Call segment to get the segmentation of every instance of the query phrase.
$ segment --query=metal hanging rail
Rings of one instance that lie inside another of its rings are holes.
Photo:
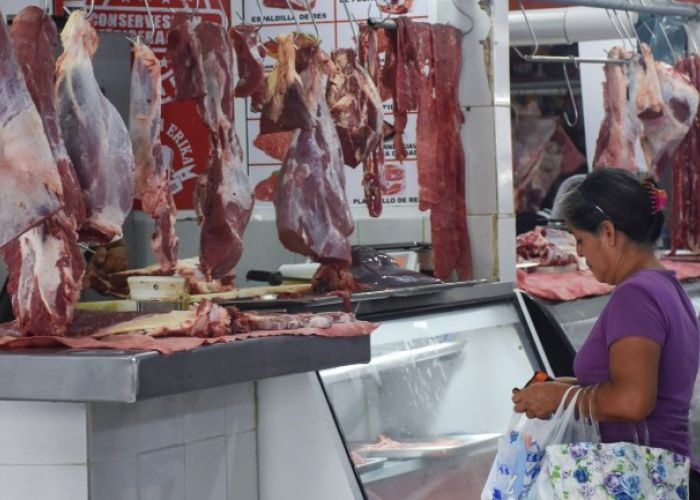
[[[692,4],[684,4],[667,2],[656,0],[648,5],[637,3],[628,2],[627,0],[547,0],[552,3],[561,3],[569,5],[574,5],[626,11],[631,11],[654,14],[662,16],[678,16],[692,18],[700,18],[700,6]]]

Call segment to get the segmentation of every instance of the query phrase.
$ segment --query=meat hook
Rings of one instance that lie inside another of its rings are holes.
[[[263,20],[264,18],[262,6],[260,2],[260,0],[256,0],[257,6],[258,6],[260,21],[258,28],[259,31],[262,28],[263,24]]]
[[[298,32],[302,32],[302,30],[298,20],[290,2],[290,0],[286,0],[287,5],[290,12],[293,18]]]
[[[469,20],[470,24],[470,28],[466,31],[462,30],[462,37],[464,37],[473,31],[475,27],[475,23],[473,18],[465,11],[459,6],[457,0],[451,0],[454,7],[462,16]]]
[[[631,35],[629,31],[628,33],[627,27],[622,20],[617,10],[613,9],[613,14],[618,23],[619,23],[620,27],[625,35],[626,38],[632,47],[634,48],[634,43]]]
[[[154,20],[151,9],[150,8],[149,2],[148,0],[144,0],[148,16],[151,26],[151,35],[150,40],[147,41],[147,45],[148,44],[152,43],[155,37],[155,30],[156,32]]]
[[[305,6],[313,24],[316,35],[317,40],[321,41],[320,40],[320,36],[319,31],[308,0],[303,0]]]
[[[569,77],[567,69],[567,65],[563,62],[562,67],[570,98],[574,113],[574,118],[572,122],[565,110],[564,113],[564,118],[568,126],[572,128],[576,126],[578,122],[579,114],[573,91]]]
[[[351,15],[348,8],[347,3],[348,2],[343,2],[343,6],[345,10],[347,18],[350,23],[350,27],[353,34],[353,38],[355,42],[355,43],[359,45],[359,39],[356,32],[353,21],[354,18]]]
[[[694,49],[694,53],[696,54],[700,53],[700,51],[698,47],[697,41],[695,37],[687,24],[688,23],[684,23],[684,28],[686,32],[688,38],[692,44]]]
[[[86,15],[86,19],[90,18],[92,15],[94,11],[94,8],[95,0],[91,0],[90,7],[90,8]]]
[[[518,4],[520,9],[522,13],[527,27],[532,37],[534,44],[534,48],[532,52],[526,56],[515,46],[512,47],[518,55],[524,60],[537,54],[539,47],[539,43],[532,27],[527,16],[526,11],[523,5],[522,0],[518,0]]]
[[[49,8],[49,4],[50,0],[45,0],[44,3],[44,9],[42,9],[46,12],[48,12]]]
[[[626,49],[628,42],[628,40],[623,33],[620,27],[617,23],[610,10],[606,8],[605,11],[609,19],[615,30],[618,34],[622,43],[624,49]]]

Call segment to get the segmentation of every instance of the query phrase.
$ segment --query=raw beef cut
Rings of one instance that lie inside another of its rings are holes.
[[[331,328],[334,324],[355,322],[354,314],[341,312],[317,313],[298,313],[294,314],[274,313],[241,312],[234,307],[228,307],[227,309],[232,319],[231,333],[245,333],[258,330],[291,330],[303,328],[313,328],[326,329]]]
[[[174,74],[176,90],[176,98],[182,101],[190,99],[198,99],[204,96],[206,92],[204,81],[202,55],[197,38],[194,33],[189,14],[182,12],[177,12],[173,18],[172,25],[168,35],[167,57]]]
[[[245,23],[241,23],[229,29],[229,35],[233,42],[233,46],[236,53],[238,73],[239,79],[235,88],[235,97],[249,97],[259,90],[264,84],[265,80],[265,73],[263,60],[266,55],[266,51],[260,37],[260,26]]]
[[[133,45],[134,55],[131,79],[130,132],[136,166],[135,195],[141,202],[143,210],[152,216],[156,227],[151,238],[151,247],[158,258],[162,272],[170,273],[174,270],[177,262],[178,240],[175,228],[177,211],[170,188],[171,172],[163,159],[160,137],[161,127],[161,71],[160,62],[148,47],[138,40]]]
[[[278,185],[276,203],[276,220],[280,241],[290,251],[311,257],[318,262],[331,262],[349,265],[351,261],[349,237],[355,229],[346,197],[344,168],[339,140],[324,95],[323,76],[332,73],[333,64],[329,57],[317,45],[309,45],[299,50],[304,69],[301,74],[309,100],[309,111],[314,120],[312,129],[298,129],[295,133],[283,164]]]
[[[206,125],[210,130],[210,161],[206,170],[207,180],[201,207],[204,219],[201,227],[200,244],[200,261],[204,272],[208,279],[221,279],[232,275],[235,266],[240,259],[243,251],[243,234],[251,216],[254,203],[252,186],[244,168],[241,145],[234,129],[234,100],[233,71],[234,55],[228,36],[220,25],[204,21],[198,25],[195,31],[202,51],[202,57],[207,95],[200,102],[200,111]]]
[[[332,58],[335,64],[336,71],[329,77],[326,92],[326,99],[340,139],[345,164],[355,168],[360,162],[364,163],[363,183],[365,190],[365,200],[371,216],[378,217],[382,211],[381,188],[381,170],[383,166],[383,125],[384,117],[381,98],[373,82],[366,69],[358,63],[354,49],[339,49],[332,52]]]
[[[674,254],[678,250],[690,250],[696,253],[700,253],[700,170],[697,165],[700,157],[700,116],[696,114],[689,131],[677,149],[673,158],[672,183],[673,202],[671,208],[670,224],[671,232],[671,249]],[[676,70],[689,76],[691,83],[695,89],[700,90],[700,56],[695,55],[680,59],[676,66]]]
[[[286,0],[263,0],[263,5],[267,7],[283,9],[289,9],[290,4],[292,9],[297,10],[306,10],[315,8],[316,4],[316,0],[289,0],[289,5]]]
[[[64,208],[8,244],[3,250],[3,257],[8,267],[8,290],[12,298],[13,310],[20,329],[24,335],[64,335],[73,317],[75,303],[79,300],[84,268],[83,256],[78,246],[76,230],[83,221],[85,214],[82,196],[75,171],[66,153],[57,117],[54,89],[55,56],[57,41],[55,22],[40,8],[31,6],[24,9],[14,18],[11,30],[12,42],[21,64],[30,94],[42,118],[44,129],[56,162],[63,186]]]
[[[21,68],[16,59],[10,38],[3,18],[0,22],[0,144],[0,169],[3,181],[0,185],[0,248],[61,208],[63,191],[61,179],[40,116],[27,88]]]
[[[576,245],[575,241],[567,248],[563,248],[550,241],[549,233],[553,233],[553,238],[559,238],[561,241],[561,231],[552,230],[545,227],[539,227],[535,229],[520,235],[516,238],[516,252],[519,261],[535,261],[544,266],[565,266],[578,263],[576,255]],[[569,233],[565,233],[572,238],[574,238]]]
[[[545,150],[557,129],[557,120],[550,117],[528,116],[521,115],[514,126],[512,136],[514,197],[516,201],[521,199],[525,190],[530,183],[534,175],[539,169],[545,154]]]
[[[594,168],[601,167],[616,167],[636,172],[638,168],[635,157],[635,144],[641,131],[641,123],[628,100],[629,76],[629,71],[625,65],[615,64],[607,64],[604,69],[606,78],[603,87],[603,99],[605,111],[605,115],[598,135],[593,163]],[[613,47],[607,55],[612,59],[628,59],[631,54],[620,47]]]
[[[85,219],[85,207],[78,178],[72,163],[66,151],[56,109],[55,84],[55,57],[58,41],[56,25],[52,18],[41,7],[29,6],[22,10],[13,19],[11,35],[16,55],[22,69],[29,92],[42,119],[46,135],[57,163],[63,187],[64,212],[80,227]]]
[[[97,48],[98,42],[97,33],[81,11],[73,11],[61,35],[64,51],[57,63],[57,78],[58,114],[67,150],[78,175],[86,207],[86,219],[79,232],[84,239],[102,242],[107,242],[122,234],[122,225],[132,205],[135,169],[131,143],[127,128],[115,108],[103,95],[94,75],[91,59]]]
[[[657,179],[671,164],[674,152],[687,133],[694,120],[698,108],[699,98],[698,92],[691,84],[687,76],[664,63],[657,62],[657,71],[663,102],[662,114],[648,119],[642,117],[643,131],[641,137],[641,143],[649,173]]]
[[[632,58],[629,64],[629,89],[628,98],[636,115],[642,120],[649,119],[659,116],[663,113],[663,98],[662,98],[656,64],[650,47],[646,44],[641,44],[641,54],[635,54]]]

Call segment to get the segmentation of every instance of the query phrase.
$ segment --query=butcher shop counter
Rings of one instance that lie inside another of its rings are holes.
[[[10,351],[0,352],[0,470],[3,500],[107,500],[117,498],[127,500],[193,499],[212,500],[254,500],[272,497],[259,495],[258,467],[268,454],[260,452],[258,444],[261,427],[268,434],[297,434],[292,421],[274,420],[284,410],[283,403],[270,394],[272,389],[282,384],[292,397],[303,397],[318,370],[367,362],[370,358],[369,337],[330,338],[310,337],[268,337],[203,347],[166,356],[153,352],[75,351],[67,349]]]
[[[372,359],[369,363],[321,370],[317,376],[299,374],[295,393],[289,379],[262,381],[259,385],[259,407],[264,409],[260,420],[259,435],[261,498],[295,500],[407,499],[421,500],[478,499],[493,459],[498,436],[506,429],[512,411],[511,388],[523,385],[536,370],[550,367],[519,295],[511,283],[458,283],[423,288],[421,294],[411,290],[396,291],[381,300],[352,300],[359,319],[381,323],[370,337]],[[293,434],[283,431],[282,421],[296,430]],[[280,412],[264,410],[274,401]]]

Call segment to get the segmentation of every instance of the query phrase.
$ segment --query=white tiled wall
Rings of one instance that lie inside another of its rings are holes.
[[[95,404],[89,406],[90,436],[89,442],[90,472],[90,500],[258,500],[255,383],[244,383],[148,400],[129,405],[111,404]]]
[[[4,500],[88,500],[87,475],[87,465],[2,465],[0,469],[0,496]]]

